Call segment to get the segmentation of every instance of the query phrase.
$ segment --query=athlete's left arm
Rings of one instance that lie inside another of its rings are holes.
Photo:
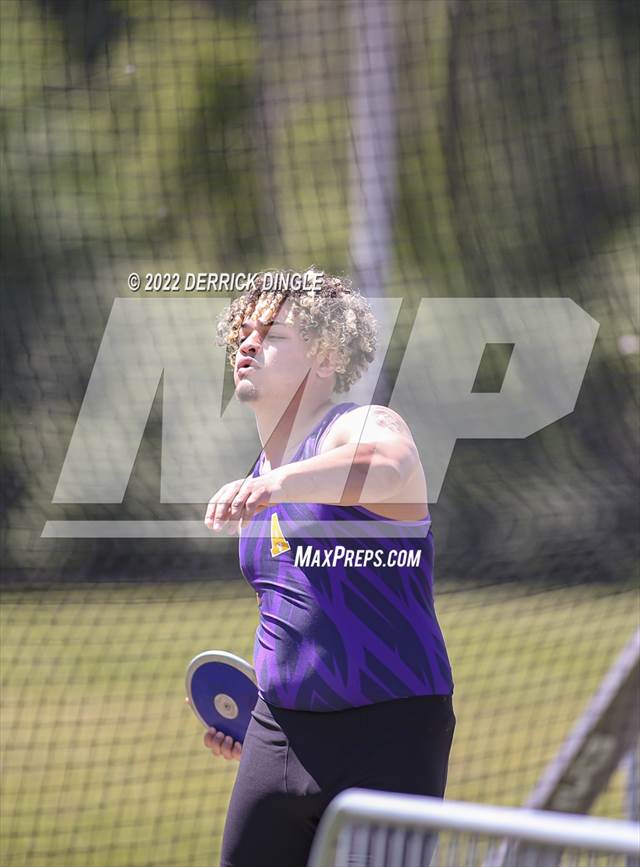
[[[333,424],[321,445],[320,453],[312,458],[284,465],[273,471],[280,484],[280,492],[274,491],[274,502],[310,502],[349,505],[390,501],[403,491],[409,481],[421,467],[419,455],[410,431],[403,419],[395,411],[383,406],[371,405],[361,407],[340,416]]]

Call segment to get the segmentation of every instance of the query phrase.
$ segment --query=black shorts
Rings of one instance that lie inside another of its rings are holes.
[[[223,839],[221,867],[305,867],[318,822],[327,805],[339,792],[352,787],[444,797],[448,762],[455,725],[451,696],[419,696],[326,713],[280,709],[258,698],[245,739],[237,776],[229,806]]]

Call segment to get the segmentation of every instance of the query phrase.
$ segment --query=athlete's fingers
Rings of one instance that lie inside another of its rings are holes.
[[[216,508],[216,513],[214,519],[214,529],[221,530],[229,520],[239,515],[238,504],[241,512],[244,501],[250,490],[248,479],[242,479],[230,484],[224,502],[220,502]],[[236,504],[236,509],[234,513],[234,504]]]
[[[257,490],[252,485],[253,477],[248,477],[227,484],[218,490],[207,506],[204,523],[211,530],[218,532],[225,528],[229,521],[233,522],[233,526],[229,530],[230,534],[238,533],[243,516],[249,519],[258,511],[268,506],[268,493],[261,488]],[[247,511],[247,502],[251,497],[251,508]]]
[[[212,744],[211,748],[214,755],[219,756],[221,755],[221,746],[225,736],[223,732],[218,731],[212,739]]]
[[[232,758],[233,740],[230,736],[226,736],[223,741],[221,745],[221,754],[226,760],[230,760]]]
[[[260,497],[258,493],[253,493],[249,498],[248,496],[243,513],[243,517],[250,518],[255,514],[256,507],[260,501]]]
[[[268,507],[269,503],[263,503],[255,505],[251,510],[244,508],[239,519],[230,521],[226,526],[228,534],[231,535],[239,534],[242,527],[245,526],[254,515]]]
[[[228,518],[231,519],[239,518],[240,514],[244,511],[247,499],[253,494],[250,480],[246,484],[237,491],[230,504],[228,512]]]
[[[243,525],[243,520],[246,525],[249,516],[247,516],[245,503],[242,503],[241,507],[229,512],[226,528],[227,532],[231,535],[235,534],[239,534],[240,530]]]
[[[220,756],[220,745],[225,736],[222,732],[218,732],[215,728],[213,728],[205,734],[205,746],[212,751],[213,755]]]
[[[213,743],[213,739],[216,733],[215,727],[210,727],[212,728],[208,729],[204,736],[204,746],[211,750]]]
[[[253,510],[247,510],[247,503],[255,500],[257,496],[263,496],[255,490],[255,484],[252,479],[247,479],[245,486],[240,489],[232,501],[228,516],[230,523],[227,528],[229,534],[232,535],[239,533],[241,524],[243,518],[251,518],[254,512]]]
[[[248,518],[252,517],[256,512],[265,508],[269,505],[269,495],[267,491],[263,490],[255,490],[250,493],[246,500],[243,514]]]
[[[207,506],[205,514],[204,523],[210,530],[212,526],[213,515],[215,511],[215,505],[218,491],[210,500]]]
[[[209,501],[205,516],[205,523],[211,530],[212,528],[213,522],[218,504],[226,498],[227,494],[226,490],[229,484],[225,484],[216,491]]]
[[[226,521],[224,525],[224,529],[227,535],[231,536],[236,535],[239,533],[242,516],[244,513],[243,511],[239,516],[235,517],[231,517]]]
[[[244,484],[245,480],[241,479],[227,484],[218,490],[209,502],[205,518],[205,523],[208,528],[215,531],[220,530],[224,523],[225,518],[225,514],[229,507],[231,501],[236,494],[240,486]]]
[[[228,509],[229,502],[235,494],[235,483],[225,486],[222,493],[215,502],[211,520],[211,529],[218,532],[222,527],[225,521],[225,514]]]
[[[224,492],[224,487],[219,489],[210,500],[207,506],[204,522],[209,529],[213,529],[213,524],[218,503]]]
[[[232,759],[239,760],[242,753],[242,743],[235,741],[229,736],[225,737],[223,733],[216,730],[215,727],[210,727],[204,735],[204,745],[213,752],[214,755],[218,756],[222,755],[226,759],[230,760]]]

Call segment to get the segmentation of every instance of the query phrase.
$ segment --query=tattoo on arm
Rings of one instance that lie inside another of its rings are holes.
[[[375,421],[381,426],[398,433],[409,433],[408,427],[402,419],[390,410],[381,408],[376,408],[373,412]]]

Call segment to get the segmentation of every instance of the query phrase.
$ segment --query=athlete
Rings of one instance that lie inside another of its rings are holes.
[[[331,394],[348,390],[375,356],[376,324],[368,302],[345,280],[312,270],[313,289],[291,289],[290,272],[259,274],[249,292],[234,300],[218,324],[218,334],[229,350],[237,398],[253,410],[263,448],[250,476],[223,485],[210,500],[204,523],[215,532],[239,532],[240,569],[259,597],[259,620],[253,653],[259,694],[243,746],[211,728],[204,737],[205,746],[218,757],[241,759],[223,832],[222,867],[280,867],[305,865],[320,816],[335,794],[349,787],[358,787],[443,797],[455,721],[452,705],[453,682],[445,645],[436,617],[432,593],[433,543],[424,473],[411,433],[401,416],[384,406],[332,402]]]

